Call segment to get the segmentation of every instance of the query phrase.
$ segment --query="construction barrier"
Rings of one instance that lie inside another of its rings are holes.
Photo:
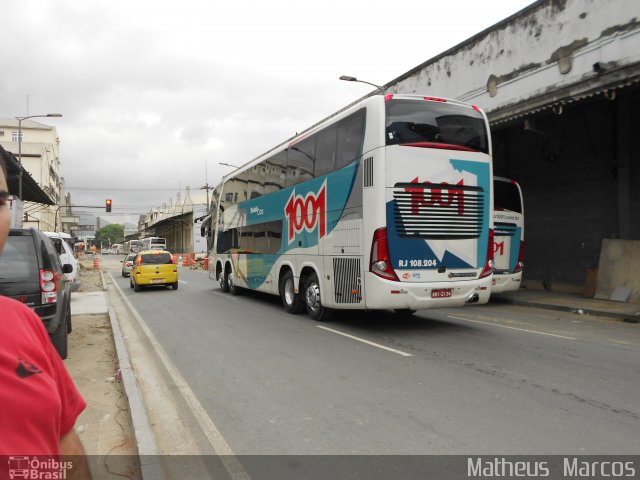
[[[191,256],[189,255],[185,255],[183,258],[183,267],[188,267],[194,264],[195,262]]]

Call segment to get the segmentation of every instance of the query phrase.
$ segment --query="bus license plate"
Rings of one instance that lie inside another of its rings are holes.
[[[434,298],[445,298],[452,297],[452,289],[448,288],[446,289],[433,289],[431,292],[431,297]]]

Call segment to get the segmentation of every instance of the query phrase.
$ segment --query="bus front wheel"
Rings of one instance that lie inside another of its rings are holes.
[[[301,300],[300,295],[296,293],[294,279],[292,272],[289,270],[285,272],[280,281],[280,292],[284,309],[287,313],[294,314],[300,313],[304,310],[304,305]]]
[[[308,314],[313,320],[320,321],[328,320],[332,316],[333,311],[322,304],[321,297],[320,283],[316,274],[312,273],[305,281],[304,296],[306,309]]]

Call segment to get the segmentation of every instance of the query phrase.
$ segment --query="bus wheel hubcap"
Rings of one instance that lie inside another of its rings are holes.
[[[295,297],[293,286],[293,280],[289,279],[285,282],[284,288],[285,300],[288,305],[292,305],[294,301],[294,295]]]
[[[308,286],[306,292],[306,302],[309,308],[315,311],[320,307],[320,292],[319,288],[317,284],[313,283]]]

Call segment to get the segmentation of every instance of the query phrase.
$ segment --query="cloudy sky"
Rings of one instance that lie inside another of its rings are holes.
[[[190,186],[193,200],[204,199],[204,183],[215,185],[231,168],[218,164],[224,162],[241,165],[371,91],[368,85],[338,81],[344,73],[381,85],[529,5],[533,0],[468,0],[383,2],[376,0],[271,1],[159,0],[4,0],[0,41],[3,48],[0,81],[0,118],[60,112],[64,118],[46,120],[57,127],[61,142],[62,173],[75,205],[103,205],[106,197],[112,198],[116,214],[144,212],[176,198],[176,193]],[[445,96],[447,92],[429,92]]]

